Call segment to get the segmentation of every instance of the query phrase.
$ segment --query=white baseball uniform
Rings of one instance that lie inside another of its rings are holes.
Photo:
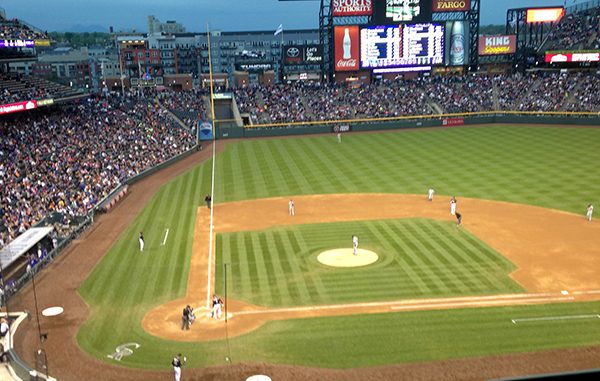
[[[358,238],[359,237],[355,235],[352,237],[353,247],[353,255],[357,255],[357,251],[359,243]]]
[[[588,221],[590,221],[592,220],[593,210],[593,205],[590,204],[587,209],[587,217]]]

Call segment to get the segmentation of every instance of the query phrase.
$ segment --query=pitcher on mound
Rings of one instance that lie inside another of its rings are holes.
[[[358,237],[357,235],[353,235],[352,237],[353,249],[353,255],[357,255],[358,246],[359,244]]]

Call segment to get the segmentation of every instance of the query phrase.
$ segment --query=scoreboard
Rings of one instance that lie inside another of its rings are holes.
[[[362,68],[389,68],[434,65],[444,63],[444,43],[445,29],[443,25],[427,23],[409,24],[378,26],[365,26],[360,29],[360,62]]]

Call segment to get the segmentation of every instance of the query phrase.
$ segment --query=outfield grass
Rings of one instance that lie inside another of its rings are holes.
[[[217,238],[217,254],[216,279],[223,279],[223,264],[228,264],[228,293],[231,298],[259,305],[277,307],[288,306],[344,303],[412,298],[456,296],[522,292],[522,288],[507,276],[516,268],[513,264],[465,230],[457,228],[455,223],[420,219],[403,219],[302,225],[258,231],[240,232],[219,234]],[[320,264],[315,257],[324,250],[346,247],[351,248],[350,233],[359,234],[362,248],[374,251],[381,257],[374,265],[358,268],[333,268]],[[223,283],[217,283],[218,292],[224,294]]]
[[[342,144],[338,144],[334,135],[303,138],[250,140],[229,145],[217,162],[216,202],[299,194],[384,192],[391,193],[425,194],[430,186],[439,194],[498,200],[541,206],[584,214],[588,203],[600,204],[600,128],[586,128],[490,126],[481,128],[435,129],[405,132],[344,135]]]
[[[583,214],[588,203],[600,204],[600,129],[562,128],[487,127],[463,129],[442,129],[392,133],[345,135],[341,145],[331,136],[246,141],[230,144],[217,159],[215,202],[295,194],[369,192],[410,193],[424,194],[431,185],[441,194],[510,201],[544,206]],[[505,322],[517,312],[526,315],[554,315],[599,312],[600,303],[570,303],[566,305],[448,311],[435,311],[273,322],[259,330],[230,341],[234,361],[257,361],[337,367],[362,366],[576,346],[600,343],[598,321],[551,323],[512,327]],[[183,344],[157,339],[146,334],[141,327],[141,319],[150,308],[185,294],[196,208],[210,189],[210,161],[165,185],[103,259],[79,291],[91,309],[91,317],[78,333],[77,340],[85,351],[105,362],[117,345],[136,341],[143,346],[121,362],[126,366],[168,369],[171,354],[182,351],[188,354],[191,366],[221,364],[227,354],[225,342]],[[316,293],[308,298],[288,287],[291,301],[284,301],[285,292],[276,297],[263,292],[259,283],[257,290],[264,303],[301,304],[327,302]],[[450,292],[441,285],[461,291],[458,282],[449,278],[437,287],[445,296]],[[137,233],[144,230],[147,249],[142,256],[138,251]],[[381,245],[403,245],[391,236],[376,236]],[[166,228],[170,229],[168,245],[160,246]],[[435,265],[418,270],[435,274]],[[413,297],[422,291],[411,290]],[[280,241],[284,247],[292,241]],[[410,267],[418,274],[417,265]],[[471,288],[483,290],[485,285]]]

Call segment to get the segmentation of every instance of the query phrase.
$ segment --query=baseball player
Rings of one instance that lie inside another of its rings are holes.
[[[353,250],[353,255],[357,255],[357,253],[359,242],[357,234],[352,236]]]
[[[221,298],[217,295],[213,295],[212,306],[212,317],[215,319],[220,319],[221,317],[223,302]]]
[[[459,212],[455,212],[455,213],[457,220],[457,225],[460,226],[461,224],[462,216]]]
[[[288,203],[288,213],[290,216],[294,216],[295,214],[295,204],[293,200],[294,199],[290,199]]]
[[[587,219],[588,221],[592,221],[593,209],[594,208],[592,204],[588,204],[587,211],[587,215],[586,213]]]
[[[456,213],[456,206],[457,202],[455,197],[453,196],[450,202],[450,211],[451,215],[455,215]]]
[[[337,139],[338,143],[341,143],[341,132],[337,132]]]
[[[140,252],[143,252],[144,248],[144,241],[143,232],[140,232],[139,235],[139,240]]]
[[[173,358],[172,363],[173,369],[174,371],[175,381],[180,381],[181,379],[181,369],[182,365],[185,365],[186,361],[186,357],[181,358],[181,353],[180,353],[175,357]]]
[[[434,192],[435,192],[433,188],[429,188],[428,193],[428,201],[432,201]]]

